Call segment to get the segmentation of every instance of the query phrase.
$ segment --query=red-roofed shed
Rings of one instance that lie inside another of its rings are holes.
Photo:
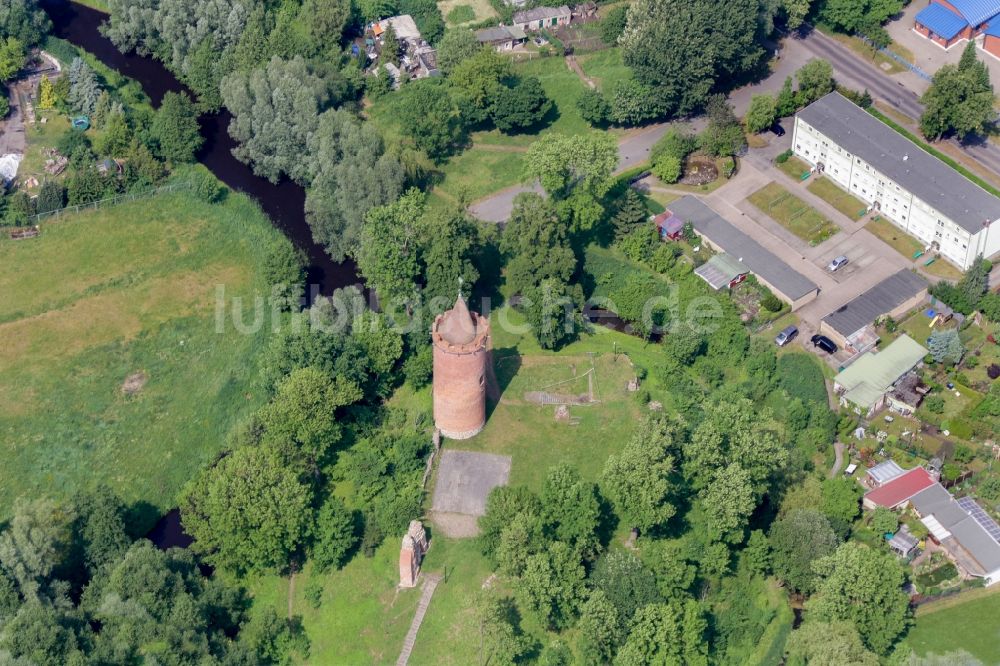
[[[880,506],[892,509],[903,506],[915,495],[936,483],[935,479],[922,467],[912,469],[864,495],[863,505],[868,509],[873,509]]]
[[[661,239],[677,240],[682,236],[684,221],[667,209],[666,211],[656,216],[653,220],[659,231]]]

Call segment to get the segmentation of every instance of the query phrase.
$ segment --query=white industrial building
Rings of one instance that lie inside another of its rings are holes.
[[[793,136],[793,152],[843,188],[879,211],[881,215],[924,244],[928,251],[936,253],[963,269],[968,268],[980,254],[988,258],[1000,250],[1000,200],[965,177],[838,93],[834,91],[797,113]]]

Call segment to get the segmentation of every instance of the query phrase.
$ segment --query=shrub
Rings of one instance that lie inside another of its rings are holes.
[[[304,588],[304,595],[307,602],[313,609],[318,609],[322,602],[322,597],[324,589],[321,580],[317,577],[310,577]]]
[[[587,89],[577,98],[576,105],[580,113],[581,117],[593,126],[599,126],[607,123],[611,115],[611,105],[600,91],[596,89]]]
[[[615,7],[609,11],[603,20],[600,25],[600,32],[602,40],[607,44],[611,45],[616,43],[626,27],[627,11],[627,5],[623,4]]]
[[[779,359],[777,365],[777,373],[779,384],[790,396],[798,397],[806,403],[810,402],[827,405],[827,395],[825,383],[821,370],[816,361],[810,355],[799,353],[782,355]]]
[[[191,171],[190,182],[196,196],[203,201],[207,203],[217,203],[223,199],[227,190],[226,186],[211,173],[207,169],[199,167]]]
[[[964,364],[966,368],[971,369],[978,367],[979,363],[979,358],[975,354],[971,354],[966,357]]]
[[[682,172],[682,164],[681,159],[673,155],[665,154],[659,157],[652,167],[652,171],[657,178],[665,183],[675,183],[680,179]]]
[[[780,154],[776,157],[775,161],[780,164],[786,163],[792,156],[793,154],[791,150],[786,150]]]
[[[942,396],[938,395],[932,395],[925,398],[924,404],[927,410],[936,414],[941,414],[944,410],[944,400]]]
[[[994,363],[987,367],[987,374],[989,378],[994,380],[1000,377],[1000,365]]]
[[[783,308],[783,302],[779,299],[769,290],[765,290],[760,302],[761,307],[766,310],[773,313],[778,312]]]

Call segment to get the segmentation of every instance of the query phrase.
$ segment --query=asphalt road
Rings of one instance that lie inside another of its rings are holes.
[[[861,90],[867,88],[872,96],[882,100],[910,118],[919,119],[923,112],[923,106],[915,93],[874,65],[863,60],[841,44],[813,29],[806,37],[796,40],[816,57],[822,58],[830,62],[834,70],[834,76],[839,82],[849,87]],[[985,140],[978,143],[962,143],[954,139],[952,143],[990,170],[1000,174],[1000,148]]]

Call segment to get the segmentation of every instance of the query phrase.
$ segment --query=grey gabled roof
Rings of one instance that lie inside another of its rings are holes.
[[[902,269],[824,317],[823,321],[840,334],[846,338],[868,325],[873,324],[876,319],[886,314],[927,288],[928,284],[924,278],[907,269]]]
[[[853,155],[859,157],[972,234],[979,232],[985,223],[1000,219],[1000,199],[978,186],[955,170],[838,93],[832,92],[799,112],[799,117]]]
[[[989,534],[983,526],[972,517],[946,489],[938,483],[931,486],[912,497],[910,501],[915,509],[922,517],[933,516],[940,525],[949,532],[957,544],[969,554],[982,568],[984,574],[1000,570],[1000,545]]]
[[[515,13],[513,16],[513,23],[525,23],[533,21],[565,16],[570,16],[572,13],[568,6],[564,5],[557,7],[553,7],[543,6]]]
[[[514,37],[506,27],[502,26],[498,26],[480,30],[475,33],[479,42],[484,43],[488,43],[496,41],[512,40]]]
[[[723,251],[736,257],[753,273],[792,300],[797,300],[808,293],[817,289],[817,285],[807,278],[793,269],[768,250],[724,219],[700,200],[692,196],[688,195],[669,204],[670,211],[692,224],[695,230],[706,237]]]

